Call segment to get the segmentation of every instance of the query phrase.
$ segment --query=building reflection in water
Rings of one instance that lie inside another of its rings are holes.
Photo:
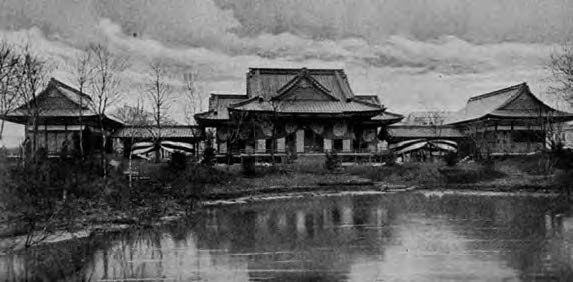
[[[407,279],[415,280],[518,279],[526,280],[551,278],[571,279],[573,223],[568,211],[551,199],[520,197],[495,197],[410,193],[392,195],[340,197],[283,200],[210,208],[195,224],[181,223],[159,229],[134,231],[95,239],[76,245],[58,249],[58,256],[49,256],[48,249],[43,254],[0,257],[0,280],[56,280],[65,277],[70,280],[130,279],[199,280],[220,281],[279,280],[329,281],[348,280],[353,281]]]

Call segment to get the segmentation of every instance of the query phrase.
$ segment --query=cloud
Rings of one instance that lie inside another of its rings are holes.
[[[199,70],[203,99],[206,104],[209,92],[245,93],[245,74],[249,67],[276,67],[344,68],[356,93],[377,93],[385,105],[392,110],[405,112],[416,109],[436,108],[455,109],[461,107],[470,96],[527,81],[535,92],[543,94],[548,84],[548,74],[544,66],[549,55],[555,48],[555,43],[516,41],[474,40],[468,39],[480,32],[471,27],[464,33],[444,28],[440,34],[431,30],[426,32],[434,36],[420,36],[420,32],[402,25],[425,25],[432,20],[425,15],[416,23],[402,23],[394,29],[385,25],[384,15],[389,16],[388,10],[403,11],[404,15],[393,16],[393,20],[407,21],[419,12],[406,13],[411,4],[400,5],[388,0],[384,9],[372,8],[368,12],[359,2],[355,8],[349,8],[339,1],[329,2],[329,8],[312,17],[317,8],[328,5],[319,1],[300,2],[302,8],[287,9],[294,1],[287,3],[263,1],[251,8],[254,12],[275,5],[277,10],[256,19],[245,19],[252,12],[244,10],[241,3],[233,4],[217,1],[219,6],[210,1],[152,2],[142,6],[138,1],[72,1],[70,15],[58,17],[54,10],[67,0],[52,5],[27,2],[30,6],[8,7],[13,12],[22,9],[23,17],[0,18],[0,36],[14,43],[32,42],[35,50],[58,66],[53,75],[69,83],[69,64],[81,47],[91,41],[106,43],[114,52],[131,57],[132,67],[123,75],[130,88],[125,101],[129,103],[141,96],[142,82],[146,76],[146,64],[151,59],[162,59],[170,65],[172,85],[181,91],[183,73],[191,69]],[[458,21],[456,11],[462,13],[464,5],[440,0],[441,9],[428,12],[448,11],[448,16],[441,22]],[[12,0],[7,0],[0,8],[7,8]],[[179,109],[174,109],[175,119],[182,120],[178,115]],[[372,17],[374,12],[379,12],[377,23]],[[270,28],[258,27],[268,23]],[[45,15],[35,9],[46,10]]]
[[[301,0],[252,1],[247,0],[213,0],[222,8],[232,10],[236,19],[242,24],[238,32],[252,36],[265,33],[276,34],[288,32],[317,39],[328,39],[335,40],[351,37],[360,37],[372,42],[384,41],[391,35],[404,34],[423,41],[438,38],[444,35],[451,35],[476,43],[496,43],[508,41],[545,43],[558,41],[569,36],[573,28],[573,2],[566,0],[545,1],[531,0],[482,0],[478,1],[468,0],[391,0],[379,1],[315,0],[311,1]]]

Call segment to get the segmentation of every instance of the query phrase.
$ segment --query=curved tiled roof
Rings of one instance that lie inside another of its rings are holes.
[[[469,99],[465,107],[459,111],[451,115],[445,122],[446,123],[451,124],[478,119],[492,112],[517,95],[521,93],[526,85],[524,84],[520,84],[488,93],[472,97]]]
[[[212,94],[209,101],[209,111],[195,115],[196,119],[206,122],[211,121],[217,122],[229,119],[229,111],[278,112],[284,114],[360,114],[372,116],[372,121],[383,122],[396,122],[403,116],[393,114],[383,115],[385,109],[381,104],[377,95],[354,95],[350,87],[344,71],[340,69],[289,69],[251,68],[247,74],[247,95]],[[298,99],[290,99],[291,91],[298,84],[302,89],[310,86],[323,95],[308,96]]]
[[[349,85],[346,75],[342,69],[293,69],[251,68],[247,75],[247,95],[250,97],[263,97],[268,99],[277,96],[281,89],[293,81],[304,72],[315,80],[319,84],[321,88],[328,90],[330,95],[342,101],[353,98],[354,94]]]
[[[553,108],[544,103],[533,94],[526,83],[515,85],[488,93],[472,97],[468,101],[465,107],[459,111],[451,115],[445,122],[447,124],[457,124],[480,119],[488,116],[492,116],[502,118],[535,118],[540,116],[539,109],[546,113],[553,113],[553,117],[558,117],[566,120],[573,119],[573,114],[560,111]],[[511,109],[506,109],[508,105],[513,104],[519,97],[528,99],[534,103],[534,108],[527,108],[531,105],[518,105]]]
[[[350,101],[346,102],[334,101],[288,101],[277,103],[272,103],[260,98],[251,98],[249,100],[236,104],[230,106],[231,110],[265,112],[274,112],[275,110],[280,113],[324,113],[328,114],[365,112],[380,113],[384,111],[383,107],[359,101]]]
[[[40,117],[45,118],[50,118],[54,117],[58,118],[77,117],[80,115],[80,104],[81,106],[81,113],[85,118],[99,116],[93,109],[88,106],[93,102],[90,96],[52,77],[46,88],[36,96],[34,105],[38,105]],[[4,119],[18,123],[25,122],[29,113],[27,105],[33,105],[31,100],[19,107],[5,116]],[[124,123],[112,117],[104,116],[105,121],[118,125]]]

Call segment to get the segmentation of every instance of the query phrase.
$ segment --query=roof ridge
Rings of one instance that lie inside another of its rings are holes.
[[[338,71],[343,71],[343,69],[334,69],[312,68],[308,68],[304,67],[298,68],[266,68],[250,67],[248,72],[252,72],[256,70],[257,70],[262,74],[295,74],[295,75],[304,69],[305,69],[310,72],[326,73],[330,73]]]
[[[378,95],[376,94],[355,94],[355,97],[378,97]]]
[[[404,117],[404,115],[398,113],[392,112],[385,110],[384,113],[386,114],[400,116]]]
[[[526,86],[527,86],[527,82],[525,82],[518,84],[514,85],[504,88],[482,94],[475,96],[473,96],[468,99],[468,103],[470,102],[479,100],[497,95],[513,90]]]
[[[88,94],[84,93],[73,87],[53,77],[50,80],[50,82],[54,82],[56,85],[67,89],[70,90],[76,94],[83,96],[91,100],[91,98]]]
[[[381,109],[385,109],[384,105],[380,104],[376,104],[365,101],[363,101],[359,99],[353,99],[351,98],[347,100],[350,102],[355,102],[370,106],[376,107]]]
[[[184,127],[195,128],[199,126],[195,125],[191,125],[177,124],[175,125],[161,125],[162,130],[163,129],[168,128],[186,128]],[[129,127],[125,127],[128,128],[157,128],[157,125],[130,125]]]
[[[242,96],[247,96],[247,94],[242,94],[236,93],[238,94],[226,93],[213,93],[209,94],[212,96],[223,97],[236,97],[238,98]]]
[[[246,99],[246,100],[231,104],[228,105],[228,108],[232,108],[244,105],[249,103],[255,100],[258,100],[263,98],[264,97],[256,96]]]

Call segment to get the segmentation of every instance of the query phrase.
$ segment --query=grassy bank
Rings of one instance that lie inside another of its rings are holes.
[[[122,226],[150,227],[165,221],[192,215],[202,199],[230,198],[269,193],[339,191],[346,190],[377,189],[394,186],[413,186],[424,188],[486,189],[499,191],[532,190],[546,189],[563,192],[573,178],[566,170],[554,168],[548,171],[546,159],[540,158],[514,158],[485,163],[465,163],[450,167],[441,162],[431,163],[409,163],[386,166],[358,165],[329,167],[325,157],[300,158],[290,164],[278,164],[274,167],[267,164],[257,164],[247,171],[240,164],[229,166],[205,166],[183,161],[156,164],[149,163],[139,171],[145,171],[146,179],[134,181],[131,185],[123,174],[111,172],[104,177],[98,174],[99,168],[94,163],[71,161],[42,162],[28,167],[10,166],[0,161],[0,247],[2,247],[2,238],[25,237],[25,247],[41,242],[47,235],[62,232],[110,230]]]
[[[444,162],[424,163],[413,163],[397,164],[390,166],[362,166],[356,165],[346,168],[347,173],[374,180],[392,184],[414,185],[423,188],[433,188],[484,189],[505,191],[528,190],[549,190],[557,192],[567,192],[569,183],[573,180],[570,170],[559,168],[555,163],[551,164],[548,158],[541,155],[531,156],[503,158],[482,163],[476,162],[461,163],[454,166],[447,166]]]
[[[147,173],[147,179],[130,182],[122,173],[111,170],[105,175],[101,174],[101,168],[94,162],[76,159],[66,160],[43,160],[29,163],[25,165],[0,161],[0,242],[0,247],[10,247],[10,243],[3,239],[20,238],[18,244],[27,247],[40,243],[52,234],[64,231],[68,232],[108,230],[122,226],[134,226],[147,227],[166,220],[188,216],[192,213],[203,192],[208,185],[223,183],[229,178],[229,174],[210,167],[198,165],[178,167],[174,167],[172,163],[154,164],[154,168]]]

